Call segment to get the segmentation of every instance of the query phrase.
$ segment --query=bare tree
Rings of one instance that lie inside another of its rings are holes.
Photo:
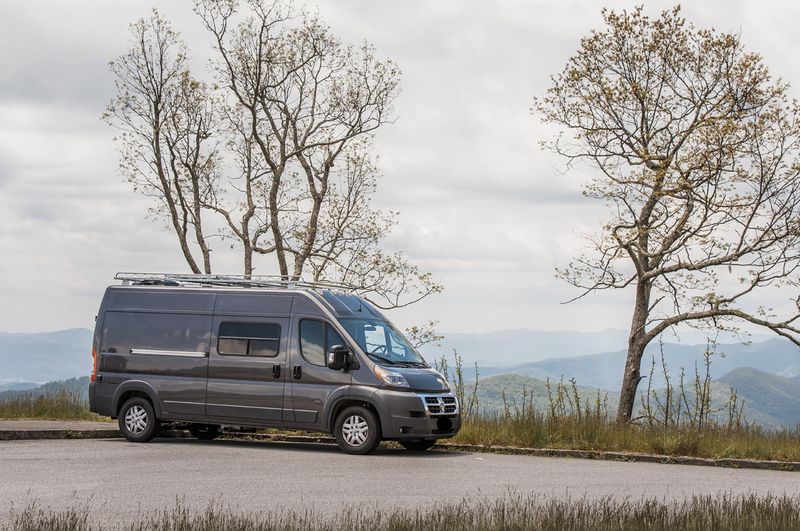
[[[215,63],[216,82],[226,90],[232,133],[239,145],[246,145],[249,159],[258,172],[264,202],[262,210],[269,216],[257,225],[255,237],[267,236],[268,243],[253,246],[253,251],[274,256],[281,276],[295,279],[308,272],[316,280],[333,280],[352,286],[384,308],[408,305],[442,289],[429,274],[421,273],[400,254],[383,252],[378,244],[394,224],[394,213],[377,212],[368,205],[374,191],[378,173],[371,155],[373,132],[391,120],[392,103],[399,89],[399,69],[390,60],[378,60],[372,47],[366,44],[357,49],[343,44],[318,17],[305,14],[294,15],[288,3],[253,0],[246,3],[246,13],[239,13],[240,3],[197,0],[195,9],[211,34],[218,57]]]
[[[124,130],[120,138],[124,172],[137,189],[156,198],[158,205],[154,212],[169,218],[191,270],[200,272],[194,249],[199,249],[206,273],[212,270],[205,226],[221,227],[219,234],[241,249],[244,275],[252,275],[258,258],[271,259],[282,278],[295,279],[305,276],[349,285],[384,309],[405,306],[443,289],[431,276],[409,263],[401,253],[384,251],[380,243],[396,222],[396,213],[376,210],[369,204],[380,178],[372,148],[375,131],[392,120],[392,104],[399,90],[400,71],[392,61],[378,58],[370,44],[354,47],[343,44],[317,16],[293,13],[290,1],[196,0],[195,10],[210,34],[215,54],[212,60],[213,84],[192,79],[186,63],[186,47],[158,13],[133,25],[134,47],[111,66],[118,79],[118,96],[110,106],[105,119]]]
[[[121,155],[120,170],[137,191],[155,199],[157,205],[150,212],[155,218],[164,218],[177,235],[181,251],[191,270],[196,273],[211,271],[210,249],[207,244],[201,213],[204,204],[216,185],[214,177],[216,150],[211,141],[211,127],[214,120],[207,86],[191,77],[186,62],[186,47],[169,24],[154,10],[150,18],[142,19],[131,25],[132,48],[109,66],[116,77],[117,95],[102,118],[121,131],[116,138]],[[200,261],[196,256],[199,249]]]
[[[546,145],[567,158],[570,164],[584,162],[597,172],[585,187],[585,194],[608,204],[612,212],[601,233],[591,240],[593,251],[557,272],[560,277],[583,290],[577,298],[598,290],[630,288],[634,291],[634,307],[617,420],[630,421],[645,347],[664,331],[679,324],[733,330],[743,321],[764,327],[800,345],[800,301],[797,290],[797,269],[800,264],[800,168],[798,164],[800,128],[797,104],[787,99],[787,84],[772,80],[760,56],[744,50],[738,35],[697,28],[683,20],[677,7],[651,20],[638,8],[631,12],[602,11],[606,27],[583,38],[579,49],[562,72],[552,78],[552,87],[533,106],[546,122],[562,125],[569,133]],[[786,304],[776,309],[763,307],[758,299],[769,288],[786,298]]]

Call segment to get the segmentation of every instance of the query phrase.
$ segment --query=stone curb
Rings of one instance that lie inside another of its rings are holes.
[[[800,462],[727,458],[708,458],[607,451],[512,447],[508,446],[486,446],[447,442],[442,442],[435,445],[439,450],[490,453],[547,457],[556,457],[628,462],[641,462],[663,464],[675,464],[732,468],[755,469],[800,472]],[[107,430],[32,430],[0,431],[0,440],[67,439],[120,438],[121,434],[116,428]],[[272,434],[231,434],[221,436],[224,440],[261,440],[275,442],[330,444],[335,444],[335,440],[328,436],[288,435]],[[163,438],[191,438],[187,431],[169,430],[158,435]]]
[[[800,462],[791,461],[757,460],[730,458],[708,458],[685,456],[676,456],[593,450],[580,450],[537,448],[527,448],[504,446],[485,446],[446,442],[436,445],[444,449],[455,451],[465,451],[548,457],[558,457],[629,462],[640,462],[664,464],[677,464],[699,466],[709,466],[729,468],[740,468],[800,472]]]
[[[96,439],[121,438],[122,436],[118,429],[111,428],[109,429],[75,429],[53,430],[0,430],[0,441],[28,440],[79,439]],[[165,438],[191,438],[190,433],[179,430],[168,430],[160,433],[158,437]]]
[[[120,432],[116,429],[106,429],[98,430],[94,429],[60,430],[0,430],[0,441],[19,440],[54,439],[84,439],[107,438],[114,438],[121,437]]]

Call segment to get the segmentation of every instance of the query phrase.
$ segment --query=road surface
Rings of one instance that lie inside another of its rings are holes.
[[[252,512],[289,509],[301,512],[309,508],[325,513],[335,513],[348,503],[364,508],[421,507],[439,503],[502,497],[510,492],[522,495],[533,493],[545,496],[597,498],[607,496],[637,500],[647,496],[667,500],[720,492],[797,495],[800,491],[800,473],[787,472],[521,456],[434,451],[415,455],[402,450],[382,449],[370,456],[349,456],[330,445],[237,441],[203,442],[191,439],[163,439],[142,445],[117,439],[0,442],[0,522],[7,522],[12,504],[18,511],[36,499],[39,506],[61,509],[73,506],[77,501],[89,507],[93,518],[110,523],[133,522],[138,514],[174,506],[179,497],[191,508],[203,509],[211,502],[220,502],[231,509]]]

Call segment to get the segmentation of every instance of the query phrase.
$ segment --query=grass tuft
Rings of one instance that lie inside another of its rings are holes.
[[[0,419],[9,420],[30,419],[53,420],[73,420],[108,421],[108,418],[97,415],[89,410],[89,405],[80,393],[65,389],[61,389],[50,393],[43,394],[21,393],[0,401]]]
[[[207,531],[266,531],[271,530],[308,531],[321,529],[363,531],[378,529],[390,531],[520,530],[535,529],[547,531],[616,529],[621,531],[647,529],[653,531],[680,529],[694,531],[713,529],[778,531],[800,529],[800,499],[793,497],[772,497],[716,495],[695,497],[677,502],[650,499],[638,501],[611,498],[593,499],[565,499],[515,496],[497,500],[443,504],[424,509],[403,509],[380,511],[357,508],[346,509],[332,516],[324,516],[309,510],[302,513],[278,511],[240,513],[212,502],[205,510],[193,511],[182,502],[154,514],[143,514],[132,524],[121,526],[104,523],[94,523],[86,506],[80,506],[64,511],[54,511],[32,504],[18,513],[12,513],[10,530],[19,531],[57,530],[78,531],[100,531],[105,529]]]

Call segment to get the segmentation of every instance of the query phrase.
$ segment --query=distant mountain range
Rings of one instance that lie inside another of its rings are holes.
[[[437,358],[443,355],[451,355],[454,349],[461,355],[467,365],[472,365],[476,362],[481,366],[492,367],[509,366],[538,361],[548,358],[558,358],[618,350],[626,345],[628,333],[623,330],[612,329],[590,332],[541,331],[526,329],[516,329],[476,334],[447,333],[440,346],[427,346],[422,349],[428,359]]]
[[[525,329],[513,329],[478,334],[448,333],[440,345],[422,347],[423,354],[430,360],[445,355],[450,356],[455,349],[463,359],[466,365],[471,366],[476,362],[483,367],[509,367],[551,359],[580,356],[590,354],[621,351],[627,347],[628,330],[610,329],[588,332],[562,331],[544,331]],[[690,330],[681,332],[679,337],[666,333],[662,336],[665,344],[690,345],[707,345],[706,332]],[[742,343],[730,334],[718,337],[716,342],[735,344]],[[753,335],[750,339],[755,343],[775,338],[775,335]],[[798,357],[796,371],[800,375],[800,359]]]
[[[618,390],[621,384],[622,371],[626,357],[625,349],[612,352],[562,358],[554,358],[508,367],[479,367],[480,374],[486,376],[509,373],[543,379],[575,378],[578,384],[609,390]],[[717,345],[716,352],[711,358],[710,375],[716,379],[735,369],[745,367],[756,367],[765,372],[790,378],[799,377],[800,348],[785,339],[772,339],[749,344],[727,344]],[[703,372],[704,355],[707,345],[688,345],[665,343],[663,347],[664,356],[671,379],[676,383],[682,367],[688,376],[693,376],[696,366]],[[647,348],[642,365],[642,375],[648,377],[652,359],[656,361],[653,383],[654,388],[666,386],[661,365],[660,345],[653,343]],[[472,376],[472,370],[468,367],[467,376]]]
[[[86,375],[91,371],[91,353],[92,331],[79,328],[53,332],[39,333],[0,333],[0,386],[13,386],[37,384]]]
[[[752,368],[737,368],[722,377],[717,381],[735,389],[739,397],[744,400],[745,407],[744,414],[748,419],[757,420],[764,425],[775,425],[779,424],[792,426],[800,425],[800,377],[787,378],[771,374]]]
[[[90,379],[87,375],[79,378],[72,378],[64,380],[49,382],[42,385],[36,385],[31,388],[17,389],[8,389],[0,391],[0,401],[20,396],[30,396],[51,395],[63,390],[81,395],[84,400],[88,401],[88,392]]]

